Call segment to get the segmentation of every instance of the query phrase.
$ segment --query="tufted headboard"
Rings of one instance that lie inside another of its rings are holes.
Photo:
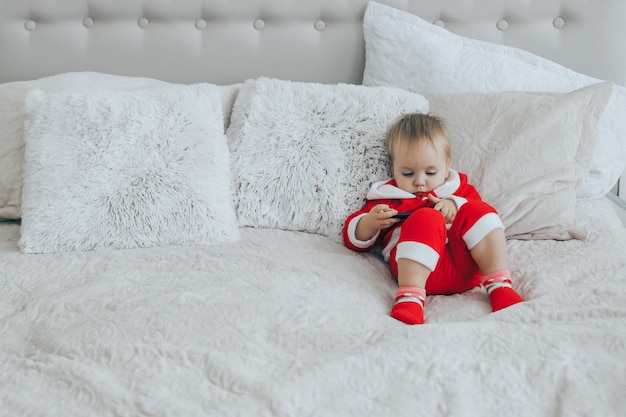
[[[230,84],[261,75],[303,81],[360,83],[365,60],[361,20],[368,0],[106,0],[0,0],[0,82],[31,79],[62,72],[89,70],[122,75],[137,75],[178,82],[207,81],[220,84]],[[379,0],[384,4],[413,13],[461,35],[522,48],[594,77],[624,83],[626,72],[626,2],[622,0]]]
[[[362,21],[368,0],[30,0],[0,0],[0,82],[28,80],[71,71],[94,71],[119,75],[148,77],[178,83],[207,82],[218,84],[231,84],[262,76],[300,81],[361,83],[365,64],[365,47]],[[377,0],[383,4],[412,13],[462,36],[520,48],[561,64],[578,72],[624,85],[626,77],[626,0]],[[626,194],[626,181],[622,180],[620,194]]]

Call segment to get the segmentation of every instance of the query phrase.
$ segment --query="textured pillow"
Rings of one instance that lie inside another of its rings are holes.
[[[598,122],[612,94],[612,83],[600,83],[568,93],[533,93],[527,92],[426,94],[430,104],[430,112],[445,119],[453,150],[452,166],[467,174],[484,199],[498,210],[506,227],[506,236],[518,238],[566,239],[584,236],[584,231],[574,224],[576,190],[588,171],[597,135]]]
[[[54,93],[33,90],[26,97],[25,106],[29,115],[25,129],[25,163],[24,168],[22,234],[19,244],[23,252],[36,253],[89,250],[101,248],[127,248],[174,244],[210,244],[234,241],[239,237],[230,186],[229,155],[224,133],[220,97],[216,86],[205,84],[188,86],[170,86],[131,92],[121,92],[85,89]]]
[[[128,91],[169,85],[169,83],[155,79],[139,77],[126,77],[94,72],[70,72],[34,80],[4,83],[0,84],[0,219],[19,219],[21,215],[21,195],[24,145],[23,134],[24,116],[25,118],[24,98],[29,90],[36,88],[51,92],[58,92],[70,89],[83,88]],[[228,124],[229,112],[237,90],[237,85],[219,87],[224,110],[224,124]]]
[[[423,94],[428,93],[523,91],[550,91],[567,92],[601,81],[594,78],[578,73],[528,52],[515,48],[471,39],[456,35],[416,16],[372,1],[368,6],[364,18],[364,35],[366,46],[366,61],[363,84],[374,86],[382,85],[400,87]],[[592,160],[590,171],[577,191],[579,198],[594,198],[602,196],[611,190],[626,166],[626,119],[623,115],[626,108],[626,88],[615,86],[614,93],[599,127],[599,136]]]
[[[384,146],[384,136],[390,123],[403,112],[428,112],[428,104],[424,96],[393,88],[376,88],[346,84],[330,85],[294,82],[263,78],[248,81],[242,86],[235,104],[227,134],[231,151],[236,210],[240,225],[302,231],[320,234],[340,242],[343,223],[349,213],[361,207],[371,182],[388,178],[389,174],[388,160]]]

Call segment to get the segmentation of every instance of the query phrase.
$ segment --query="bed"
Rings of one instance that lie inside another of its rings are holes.
[[[454,1],[251,1],[67,0],[57,2],[0,0],[0,416],[623,416],[626,409],[626,230],[619,198],[610,195],[626,166],[626,89],[626,3],[620,0],[519,2],[514,0]],[[347,215],[362,205],[370,182],[390,175],[382,140],[387,125],[402,112],[431,112],[445,118],[453,144],[453,165],[469,175],[485,198],[497,208],[505,224],[513,286],[525,301],[493,314],[483,288],[449,296],[428,296],[423,326],[408,326],[388,316],[397,286],[379,252],[357,253],[343,246],[340,230]]]

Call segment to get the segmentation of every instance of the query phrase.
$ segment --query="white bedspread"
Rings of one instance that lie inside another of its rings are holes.
[[[577,207],[580,222],[595,225],[585,241],[510,241],[510,259],[516,287],[527,302],[492,314],[485,293],[480,288],[461,295],[428,297],[425,326],[407,326],[387,316],[395,287],[385,265],[374,256],[357,254],[323,237],[285,231],[244,229],[242,243],[220,246],[176,247],[27,256],[18,252],[19,225],[0,224],[0,415],[7,416],[428,416],[623,416],[626,412],[626,231],[605,202],[584,202]]]

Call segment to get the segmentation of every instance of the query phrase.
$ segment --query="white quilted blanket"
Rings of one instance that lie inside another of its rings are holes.
[[[626,411],[626,232],[607,205],[589,201],[578,206],[581,224],[594,225],[586,241],[510,241],[510,258],[516,286],[527,302],[493,314],[480,288],[461,295],[429,297],[426,312],[427,324],[417,327],[406,326],[387,316],[395,287],[385,265],[372,255],[360,255],[320,236],[274,230],[243,230],[243,241],[235,245],[161,248],[25,256],[18,251],[19,225],[0,224],[0,415],[5,416],[223,416],[623,416]]]

